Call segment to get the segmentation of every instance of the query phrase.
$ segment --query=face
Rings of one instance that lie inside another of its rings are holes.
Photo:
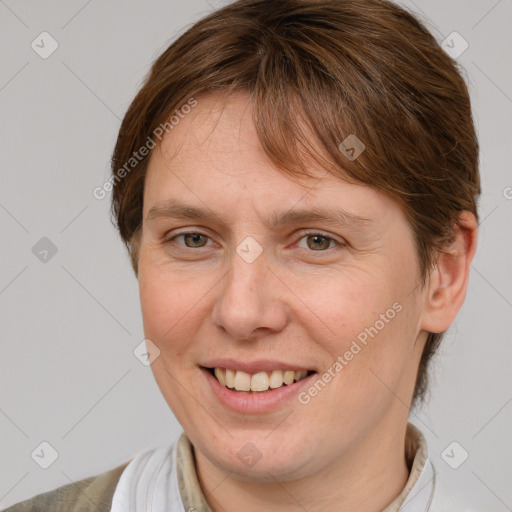
[[[146,176],[138,277],[145,335],[161,352],[151,366],[162,394],[196,448],[197,456],[214,467],[266,482],[269,473],[283,480],[307,476],[369,448],[379,435],[395,435],[405,423],[425,334],[421,328],[424,294],[420,285],[418,260],[410,226],[398,204],[384,193],[365,186],[351,184],[311,165],[317,179],[291,179],[278,171],[263,152],[253,127],[248,96],[238,92],[223,105],[214,95],[200,99],[197,106],[170,131],[152,155]]]

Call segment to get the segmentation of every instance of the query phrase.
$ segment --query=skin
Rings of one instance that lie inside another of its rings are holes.
[[[151,366],[163,396],[193,443],[200,485],[213,511],[309,510],[380,511],[399,494],[409,477],[404,452],[405,433],[418,365],[428,331],[441,332],[450,325],[463,301],[476,239],[476,223],[471,213],[462,213],[455,242],[431,273],[426,287],[421,285],[418,258],[409,223],[398,203],[381,191],[341,180],[310,164],[320,180],[291,180],[276,168],[262,150],[253,125],[248,95],[236,93],[224,103],[216,96],[201,97],[197,106],[164,138],[151,157],[145,181],[142,235],[140,241],[138,275],[145,336],[159,348],[160,355]],[[403,309],[306,405],[294,399],[272,413],[242,415],[224,407],[216,400],[198,366],[210,358],[227,357],[243,360],[278,359],[324,372],[345,352],[360,332],[371,326],[397,302]],[[267,222],[271,213],[318,206],[338,208],[370,220],[359,225],[310,221],[270,228]],[[169,198],[212,211],[209,220],[166,218],[147,219],[150,208]],[[261,245],[263,253],[250,265],[236,253],[236,247],[249,235]],[[252,468],[243,464],[236,454],[250,440],[262,456]],[[198,238],[179,236],[186,232],[205,234]],[[330,238],[315,238],[315,232]]]

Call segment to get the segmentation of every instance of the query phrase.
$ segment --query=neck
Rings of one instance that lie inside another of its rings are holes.
[[[251,504],[250,511],[259,511],[278,510],[283,512],[296,511],[301,508],[310,512],[318,512],[330,509],[342,512],[372,512],[382,510],[398,496],[405,485],[409,475],[404,452],[406,424],[401,428],[396,425],[394,429],[377,430],[392,433],[384,438],[375,434],[364,439],[357,448],[337,459],[333,463],[314,474],[295,480],[282,482],[264,483],[238,479],[212,465],[201,453],[196,452],[196,464],[199,481],[204,494],[213,512],[237,512],[242,509],[248,509],[247,504]]]

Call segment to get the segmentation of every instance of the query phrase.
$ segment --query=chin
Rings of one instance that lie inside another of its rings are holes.
[[[203,438],[198,446],[205,457],[221,471],[231,473],[234,478],[253,482],[272,483],[276,481],[291,481],[310,475],[315,469],[314,456],[314,449],[306,439],[285,443],[278,437],[272,439],[273,434],[266,431],[239,430],[238,432],[232,432],[233,437],[225,433],[225,437],[215,444],[211,444],[211,439]],[[309,454],[305,452],[304,446],[308,446],[313,452]]]

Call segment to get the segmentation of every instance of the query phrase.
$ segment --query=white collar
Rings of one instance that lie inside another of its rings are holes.
[[[199,512],[211,512],[198,481],[195,466],[193,446],[184,432],[177,442],[171,446],[157,448],[140,453],[128,464],[120,478],[113,497],[111,512],[184,512],[189,509]],[[412,462],[410,474],[405,486],[400,495],[382,512],[428,512],[432,502],[436,485],[436,473],[429,457],[425,438],[417,428],[409,423],[407,428],[406,445],[406,458]]]
[[[427,445],[426,440],[420,430],[412,424],[408,423],[407,427],[405,449],[405,454],[408,461],[412,462],[409,477],[401,493],[394,499],[392,503],[385,508],[383,512],[425,512],[429,510],[434,496],[436,481],[436,473],[430,458]]]

